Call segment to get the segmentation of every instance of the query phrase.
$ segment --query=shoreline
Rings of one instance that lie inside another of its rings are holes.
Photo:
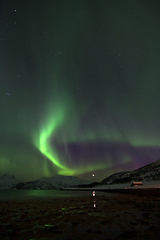
[[[141,194],[139,195],[143,196],[143,194],[148,195],[152,195],[152,193],[155,197],[157,197],[155,196],[160,197],[160,189],[159,187],[151,188],[146,188],[148,187],[144,188],[135,187],[131,188],[127,188],[119,189],[120,188],[114,189],[105,189],[103,188],[99,189],[101,188],[96,189],[98,188],[87,189],[83,188],[79,189],[63,189],[63,191],[93,191],[97,192],[98,191],[102,192],[115,193],[124,194],[137,195]]]

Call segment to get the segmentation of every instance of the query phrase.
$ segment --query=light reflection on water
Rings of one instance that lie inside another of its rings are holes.
[[[96,208],[96,202],[94,198],[93,203],[93,207]],[[96,192],[94,190],[92,193],[93,198],[94,197],[96,196]]]
[[[94,195],[95,193],[95,191],[73,191],[55,190],[0,190],[0,200],[20,200],[24,199],[43,198],[55,198],[72,197],[89,197]],[[111,196],[111,193],[106,193],[98,191],[96,194],[98,196]]]
[[[96,201],[94,199],[94,202],[93,207],[96,208]]]

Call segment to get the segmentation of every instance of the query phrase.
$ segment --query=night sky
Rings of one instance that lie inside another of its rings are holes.
[[[66,0],[52,1],[36,0],[0,1],[0,176],[6,173],[13,174],[22,181],[33,180],[43,177],[49,177],[57,174],[77,176],[81,178],[99,182],[112,173],[125,170],[132,170],[143,166],[156,160],[160,159],[160,0],[150,0]],[[95,177],[91,177],[94,172]]]

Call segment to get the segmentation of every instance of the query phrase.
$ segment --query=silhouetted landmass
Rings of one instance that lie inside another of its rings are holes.
[[[49,190],[56,189],[60,190],[70,188],[92,188],[97,186],[115,184],[129,183],[132,181],[153,181],[160,180],[160,160],[158,160],[154,162],[138,169],[131,171],[124,171],[112,174],[100,182],[94,182],[83,180],[73,176],[67,176],[57,175],[53,177],[45,177],[34,181],[22,182],[14,177],[14,175],[6,174],[0,177],[0,189],[22,189],[43,190]]]

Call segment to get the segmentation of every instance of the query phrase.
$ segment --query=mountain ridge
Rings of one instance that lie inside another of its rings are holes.
[[[142,181],[144,180],[149,181],[153,181],[160,180],[160,160],[156,160],[155,162],[151,163],[137,169],[130,171],[124,171],[116,173],[113,174],[107,177],[101,181],[101,184],[106,184],[123,183],[127,183],[131,181]]]
[[[73,176],[68,176],[58,175],[51,177],[45,177],[32,181],[23,182],[15,178],[14,175],[6,174],[4,174],[4,175],[0,177],[0,189],[21,189],[40,190],[49,190],[53,189],[62,190],[62,189],[75,187],[79,185],[87,185],[92,183],[91,181],[83,180],[77,177]]]
[[[118,184],[123,183],[128,183],[132,181],[153,181],[160,180],[160,160],[157,160],[154,162],[146,165],[140,168],[130,171],[123,171],[115,173],[107,177],[100,182],[94,182],[86,180],[83,180],[79,178],[74,176],[70,176],[56,175],[52,177],[44,177],[33,181],[23,182],[15,178],[14,175],[6,174],[0,177],[0,189],[20,189],[41,190],[49,190],[53,189],[62,190],[68,188],[79,187],[94,187],[98,185]]]

